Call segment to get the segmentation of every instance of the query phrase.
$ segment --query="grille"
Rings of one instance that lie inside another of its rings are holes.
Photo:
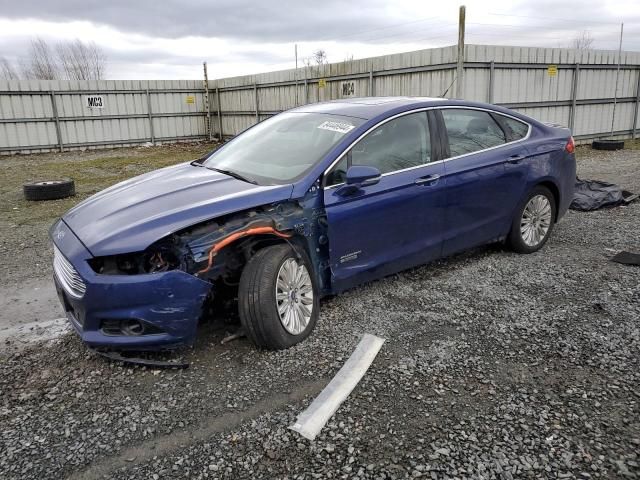
[[[55,273],[58,279],[68,294],[76,298],[81,298],[84,294],[86,289],[86,285],[70,262],[64,257],[58,249],[54,245],[54,260],[53,264]]]

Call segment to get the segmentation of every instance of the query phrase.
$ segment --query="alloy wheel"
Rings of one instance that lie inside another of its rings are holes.
[[[278,272],[276,284],[276,300],[277,308],[281,323],[287,332],[293,335],[299,335],[306,329],[311,319],[313,307],[314,294],[312,282],[308,271],[306,267],[303,263],[299,263],[293,258],[287,258],[281,266]]]
[[[550,228],[552,219],[552,208],[549,200],[545,195],[539,194],[531,198],[525,207],[521,218],[520,229],[522,239],[527,246],[534,247],[543,242]]]

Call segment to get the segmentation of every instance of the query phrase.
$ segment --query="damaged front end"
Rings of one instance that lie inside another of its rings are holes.
[[[321,290],[328,290],[328,252],[326,222],[315,187],[301,202],[288,201],[223,216],[178,231],[158,240],[141,252],[92,257],[62,220],[52,228],[52,239],[63,256],[78,270],[77,274],[87,286],[81,298],[73,295],[62,280],[66,272],[56,271],[55,278],[59,296],[74,327],[88,345],[100,348],[150,350],[193,344],[199,320],[210,315],[223,304],[233,302],[237,295],[237,289],[244,264],[260,249],[279,242],[287,242],[294,250],[304,249],[312,260]]]

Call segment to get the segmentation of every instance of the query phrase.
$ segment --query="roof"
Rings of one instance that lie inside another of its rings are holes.
[[[364,97],[360,98],[342,99],[306,105],[293,109],[298,112],[319,113],[324,113],[362,118],[367,120],[391,110],[401,107],[410,106],[427,106],[444,101],[444,98],[422,97]]]

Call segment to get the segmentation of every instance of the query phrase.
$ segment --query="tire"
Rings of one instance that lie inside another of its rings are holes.
[[[529,254],[537,251],[543,247],[548,240],[552,232],[555,222],[557,206],[556,205],[556,200],[550,190],[543,186],[536,186],[527,196],[518,209],[512,222],[511,229],[507,239],[508,246],[517,253]],[[541,229],[546,229],[543,236]],[[525,222],[531,226],[528,229]],[[525,211],[529,212],[527,213],[525,219]]]
[[[73,180],[69,179],[63,179],[59,180],[44,181],[25,183],[23,186],[23,191],[25,199],[35,201],[61,199],[75,195],[75,185]]]
[[[242,326],[248,338],[258,347],[275,350],[288,348],[304,340],[313,330],[317,321],[319,309],[319,295],[310,260],[304,251],[300,251],[298,256],[287,243],[268,247],[258,251],[247,263],[241,275],[238,294],[239,314]],[[276,289],[283,285],[282,280],[289,273],[300,273],[295,268],[305,267],[308,276],[293,289],[288,292],[280,291],[281,298],[276,298]],[[292,305],[289,310],[289,315],[282,319],[279,308],[286,312],[288,305]],[[304,316],[302,304],[306,309],[311,308],[309,319]],[[281,283],[277,283],[280,275]],[[281,299],[284,295],[286,300]]]
[[[598,150],[615,150],[624,149],[624,140],[614,140],[604,139],[602,140],[594,140],[592,143],[592,148]]]

